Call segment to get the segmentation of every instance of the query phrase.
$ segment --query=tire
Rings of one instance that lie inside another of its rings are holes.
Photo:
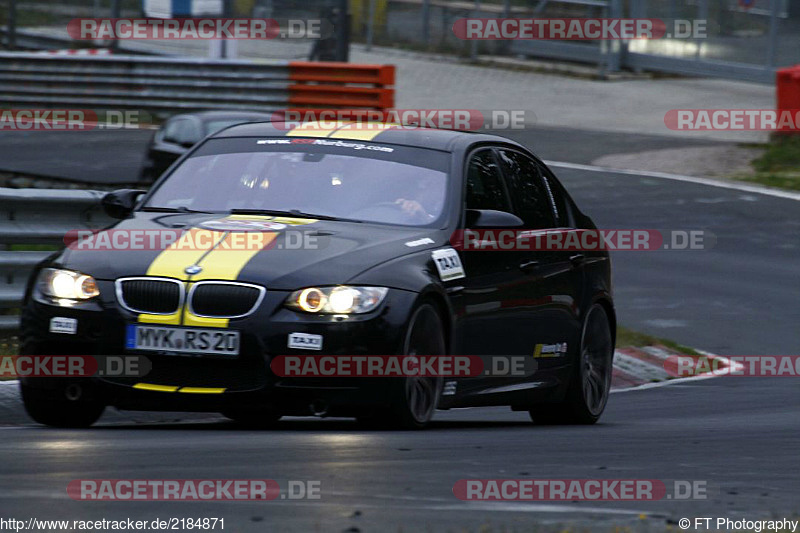
[[[400,379],[394,379],[388,384],[390,409],[379,411],[370,416],[362,416],[357,419],[360,424],[369,428],[416,430],[425,428],[432,418],[438,404],[442,388],[442,379],[433,377],[407,377]],[[434,306],[428,303],[423,303],[413,312],[404,341],[403,355],[412,357],[416,355],[445,355],[446,349],[443,323]]]
[[[270,409],[260,409],[256,410],[252,409],[234,408],[223,410],[222,415],[242,426],[250,428],[269,428],[274,427],[281,418],[282,414]]]
[[[599,420],[607,404],[611,383],[614,347],[613,338],[607,313],[601,304],[594,304],[588,312],[583,326],[579,356],[574,366],[566,394],[562,402],[554,404],[543,404],[529,411],[532,420],[538,424],[594,424]]]
[[[20,389],[23,402],[26,411],[31,418],[38,423],[49,426],[61,428],[87,428],[99,419],[105,408],[104,404],[96,400],[86,398],[82,395],[73,399],[69,398],[66,389],[58,389],[54,390],[33,388],[20,383]],[[69,394],[74,397],[74,391]]]

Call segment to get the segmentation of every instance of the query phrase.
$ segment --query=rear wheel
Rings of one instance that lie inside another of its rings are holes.
[[[594,304],[590,309],[585,319],[582,333],[580,354],[573,371],[566,395],[562,402],[555,404],[544,404],[530,411],[531,418],[535,423],[594,424],[600,418],[606,406],[610,389],[613,366],[613,338],[607,313],[601,304]]]
[[[389,383],[391,408],[358,418],[359,422],[368,427],[386,427],[402,429],[422,429],[430,422],[436,409],[442,389],[442,379],[434,377],[407,377],[399,379],[394,379]],[[404,354],[408,357],[438,355],[445,355],[446,348],[443,323],[434,306],[425,302],[415,310],[410,320],[404,343]]]
[[[25,409],[29,416],[38,423],[54,427],[67,428],[85,428],[90,426],[99,419],[106,406],[98,400],[87,397],[84,390],[81,386],[72,384],[60,389],[39,389],[20,383],[20,390]]]

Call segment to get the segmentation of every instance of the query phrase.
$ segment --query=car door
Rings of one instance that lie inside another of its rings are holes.
[[[508,188],[512,195],[515,213],[523,220],[528,237],[539,234],[543,239],[524,238],[519,240],[522,249],[520,267],[525,276],[518,289],[519,298],[514,303],[526,309],[531,320],[527,327],[518,332],[520,342],[524,343],[528,354],[535,357],[540,371],[566,365],[579,347],[580,333],[579,310],[582,286],[582,255],[580,251],[568,250],[546,237],[548,233],[562,236],[572,229],[570,217],[563,198],[555,196],[559,192],[550,184],[552,176],[544,165],[521,151],[502,147],[497,152]]]
[[[460,254],[465,273],[460,290],[452,299],[457,312],[455,353],[466,355],[491,356],[523,356],[529,353],[529,346],[521,340],[519,332],[530,324],[529,309],[514,302],[520,297],[519,286],[526,281],[526,276],[519,268],[521,257],[519,252],[482,249],[478,250],[462,250]],[[513,209],[509,192],[502,177],[495,151],[491,148],[483,148],[470,154],[466,167],[464,209],[474,209],[503,211],[511,213]],[[466,380],[458,384],[460,392],[478,389],[497,388],[509,384],[508,377],[492,377]],[[490,359],[485,359],[485,364],[496,364]],[[491,403],[491,398],[487,395],[487,403]]]

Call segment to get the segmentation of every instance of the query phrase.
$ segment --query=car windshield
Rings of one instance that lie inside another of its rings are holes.
[[[152,194],[144,207],[152,209],[168,209],[210,212],[229,212],[234,211],[295,212],[341,219],[413,226],[424,226],[435,224],[443,214],[446,196],[448,154],[432,150],[404,147],[390,147],[358,142],[302,139],[259,141],[255,139],[212,139],[174,170]],[[314,145],[319,142],[328,143],[324,146]]]

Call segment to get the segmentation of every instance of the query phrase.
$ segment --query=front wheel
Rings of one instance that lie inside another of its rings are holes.
[[[390,410],[375,413],[368,417],[360,417],[358,421],[369,427],[386,427],[410,430],[423,428],[430,422],[437,407],[442,388],[442,378],[428,377],[407,377],[399,379],[394,379],[389,383]],[[403,353],[406,357],[444,355],[446,351],[443,323],[434,306],[428,303],[422,303],[412,314],[404,342]]]
[[[592,424],[598,421],[606,406],[610,390],[613,367],[613,337],[608,316],[602,305],[594,304],[590,309],[584,322],[579,356],[572,374],[566,395],[563,401],[555,404],[544,404],[530,411],[531,418],[535,423]]]
[[[105,409],[105,405],[97,400],[86,397],[84,389],[78,385],[73,384],[61,389],[52,390],[35,388],[21,383],[20,388],[22,398],[25,409],[29,416],[38,423],[54,427],[65,428],[85,428],[90,426],[99,419]]]

